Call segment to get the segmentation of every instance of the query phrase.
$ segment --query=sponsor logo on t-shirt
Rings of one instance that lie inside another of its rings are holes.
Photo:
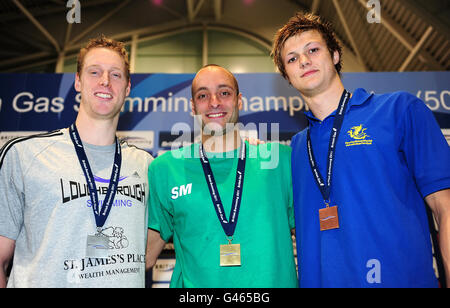
[[[113,206],[122,207],[130,207],[133,205],[126,200],[122,200],[119,196],[124,196],[136,200],[145,205],[146,183],[138,183],[130,185],[118,184],[116,192],[116,197]],[[82,183],[75,181],[60,179],[61,195],[63,204],[80,198],[89,197],[89,190],[86,182]],[[100,184],[109,185],[109,179],[104,179],[94,175],[95,182],[97,183],[96,187],[98,195],[105,195],[109,186],[102,186]],[[129,176],[123,176],[119,178],[119,182],[121,182],[128,178],[134,178],[136,181],[141,179],[138,173],[136,172]],[[88,198],[87,205],[88,207],[93,206],[89,198]],[[103,201],[99,200],[100,205],[102,205]]]
[[[191,194],[192,188],[192,183],[189,183],[189,184],[178,186],[173,187],[171,190],[171,198],[175,200],[176,199],[183,196]]]

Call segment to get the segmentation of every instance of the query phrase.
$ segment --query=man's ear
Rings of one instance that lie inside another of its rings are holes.
[[[239,93],[238,98],[238,106],[239,110],[242,110],[242,104],[243,106],[242,101],[242,93]]]
[[[129,80],[128,83],[126,91],[126,96],[128,97],[130,93],[131,89],[131,80]]]
[[[81,84],[80,77],[78,73],[76,73],[74,87],[77,92],[81,92]]]
[[[338,50],[334,51],[333,56],[333,61],[334,65],[338,64],[340,60],[340,56],[338,51],[336,51]]]
[[[196,113],[195,110],[195,106],[192,98],[190,100],[191,110],[191,114],[193,117]]]

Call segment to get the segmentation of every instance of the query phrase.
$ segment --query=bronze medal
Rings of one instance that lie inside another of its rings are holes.
[[[321,231],[331,230],[334,229],[338,229],[339,227],[339,222],[337,206],[332,206],[334,207],[327,207],[319,210],[320,228]]]

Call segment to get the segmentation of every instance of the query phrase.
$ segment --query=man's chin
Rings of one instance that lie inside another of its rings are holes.
[[[235,128],[236,124],[237,123],[228,123],[224,126],[217,123],[208,123],[203,126],[203,133],[204,135],[217,136],[221,136],[225,135],[230,132],[233,132]]]
[[[215,123],[208,123],[203,126],[203,133],[204,135],[217,136],[221,136],[225,135],[227,131],[226,128],[219,124]]]

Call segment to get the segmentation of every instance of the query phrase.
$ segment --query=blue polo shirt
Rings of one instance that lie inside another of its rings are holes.
[[[424,198],[431,193],[450,187],[450,149],[432,113],[424,103],[411,94],[400,92],[378,95],[370,94],[362,89],[357,89],[350,100],[337,144],[331,188],[331,203],[338,206],[340,228],[321,232],[318,211],[324,207],[324,202],[311,171],[306,150],[306,129],[295,135],[292,141],[292,166],[300,287],[437,287],[437,280],[433,269],[432,248]],[[331,129],[335,112],[320,122],[310,111],[307,115],[309,119],[313,151],[322,175],[326,175],[326,160]]]

